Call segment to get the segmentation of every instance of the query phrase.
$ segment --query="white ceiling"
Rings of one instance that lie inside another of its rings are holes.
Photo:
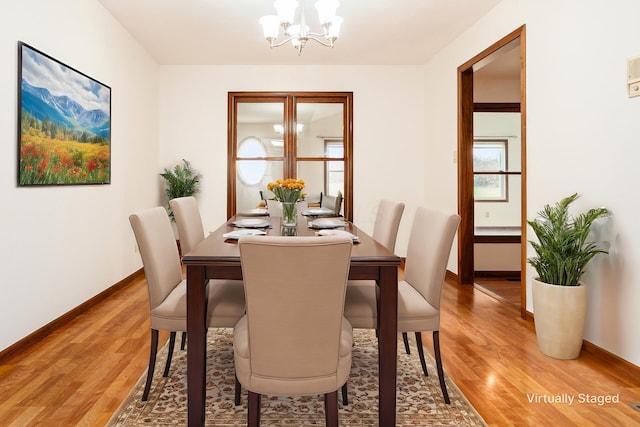
[[[273,0],[99,0],[102,5],[119,21],[159,64],[209,65],[402,65],[423,64],[502,0],[341,0],[337,13],[344,18],[340,37],[332,50],[310,40],[300,56],[290,45],[269,49],[258,21],[261,16],[274,13]],[[306,0],[306,17],[313,32],[317,20],[313,0]]]

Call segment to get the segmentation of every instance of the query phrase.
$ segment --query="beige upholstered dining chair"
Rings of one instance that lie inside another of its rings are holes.
[[[392,252],[394,252],[397,238],[398,231],[405,205],[402,203],[384,199],[379,202],[372,237]]]
[[[240,255],[246,295],[247,312],[234,329],[234,359],[237,378],[240,384],[249,391],[248,426],[259,426],[261,395],[307,395],[324,394],[326,423],[330,426],[338,426],[337,392],[347,381],[351,369],[352,327],[343,315],[346,282],[348,278],[352,241],[344,236],[308,237],[249,236],[239,239]]]
[[[428,376],[421,337],[421,331],[432,331],[436,366],[445,403],[450,403],[443,372],[439,341],[441,293],[450,252],[460,219],[458,215],[421,207],[416,212],[412,226],[407,251],[404,279],[398,283],[398,330],[404,333],[411,331],[415,332],[418,351],[424,374]],[[370,312],[375,312],[377,303],[375,293],[350,294],[351,300],[345,301],[345,314],[349,304],[363,306],[368,304]],[[370,321],[376,321],[375,315]]]
[[[183,255],[188,253],[204,239],[205,235],[201,217],[197,201],[193,196],[177,198],[170,200],[169,204],[174,214],[175,221],[178,232],[180,247]]]
[[[340,215],[341,210],[342,206],[343,197],[341,192],[336,196],[325,195],[321,194],[321,207],[327,208],[333,210],[336,215]]]
[[[142,400],[146,401],[150,391],[156,360],[159,330],[170,331],[168,354],[163,376],[168,376],[175,343],[176,331],[186,331],[186,281],[182,277],[182,268],[175,238],[167,212],[163,207],[155,207],[132,214],[129,218],[142,258],[149,296],[151,333],[150,357],[146,382]],[[233,326],[244,313],[244,296],[242,286],[239,292],[220,292],[232,286],[220,287],[207,286],[208,304],[208,316],[213,306],[223,313],[235,313],[235,317],[229,316],[225,324]],[[212,316],[208,317],[209,324],[213,323]]]
[[[233,327],[244,314],[245,310],[244,289],[242,280],[209,280],[209,303],[207,309],[208,327],[227,328]],[[205,238],[205,234],[197,201],[193,196],[173,199],[169,202],[174,215],[183,254],[187,254]]]
[[[379,298],[379,293],[375,281],[371,280],[348,280],[345,307],[345,316],[350,322],[354,328],[376,329],[377,325],[377,306],[371,306],[368,301],[372,298]],[[373,230],[372,237],[378,242],[391,251],[395,251],[395,246],[399,227],[405,206],[404,203],[383,199],[379,203]]]
[[[244,288],[242,280],[209,280],[209,304],[207,308],[207,320],[210,328],[233,328],[238,321],[244,314]],[[175,218],[183,254],[187,254],[205,238],[198,202],[194,196],[177,198],[170,201],[171,209]]]
[[[142,257],[148,290],[150,307],[151,337],[150,359],[145,387],[142,400],[147,401],[155,367],[159,330],[165,330],[170,331],[169,350],[165,367],[164,376],[168,376],[175,342],[176,331],[186,331],[186,283],[182,279],[182,271],[178,251],[169,218],[165,208],[157,207],[132,214],[129,218]]]

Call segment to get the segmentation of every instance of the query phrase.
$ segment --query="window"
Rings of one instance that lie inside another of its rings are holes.
[[[352,221],[353,198],[352,193],[352,130],[353,104],[351,92],[231,92],[228,98],[229,123],[228,146],[228,179],[227,216],[232,216],[241,211],[255,208],[260,201],[261,192],[268,198],[273,196],[267,189],[267,184],[281,178],[296,178],[305,180],[305,191],[310,201],[319,200],[320,193],[335,196],[341,191],[344,198],[344,216]]]
[[[238,159],[246,159],[244,160],[238,160],[237,165],[239,179],[245,184],[251,186],[258,184],[263,178],[265,174],[267,166],[267,162],[263,159],[266,155],[266,151],[264,145],[258,138],[252,137],[248,137],[239,144],[238,155]]]
[[[330,140],[325,140],[325,157],[334,160],[325,162],[325,189],[324,193],[330,195],[336,195],[344,189],[344,148],[342,140],[338,141]]]
[[[508,201],[508,194],[507,181],[505,173],[507,170],[507,139],[495,139],[493,140],[474,140],[473,153],[474,183],[474,199],[477,201]]]

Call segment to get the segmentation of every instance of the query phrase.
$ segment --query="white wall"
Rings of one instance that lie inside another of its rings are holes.
[[[140,255],[134,252],[134,239],[127,218],[132,211],[157,204],[157,191],[148,191],[158,187],[158,163],[157,65],[95,0],[23,0],[0,3],[0,134],[1,146],[0,191],[3,201],[0,229],[2,240],[0,267],[2,295],[0,299],[0,350],[4,349],[121,280],[141,267]],[[90,186],[17,187],[17,99],[18,41],[22,41],[111,87],[112,93],[112,173],[110,185]]]
[[[520,26],[526,23],[527,70],[527,218],[533,218],[542,207],[574,192],[583,195],[575,204],[575,211],[604,205],[614,212],[613,219],[596,229],[598,241],[610,242],[610,256],[595,259],[584,279],[588,287],[589,307],[585,339],[635,364],[640,366],[640,341],[637,334],[638,310],[640,303],[640,276],[634,267],[640,264],[640,227],[637,217],[640,205],[635,189],[640,177],[637,159],[639,153],[637,123],[640,116],[640,98],[629,99],[626,94],[626,59],[640,55],[640,30],[636,18],[640,13],[640,3],[635,0],[618,0],[608,2],[512,0],[502,2],[428,64],[425,71],[425,129],[428,148],[425,157],[428,176],[441,177],[436,181],[428,181],[425,200],[455,211],[457,189],[452,155],[457,145],[457,67]],[[530,285],[534,272],[530,267],[527,272],[527,309],[532,311]],[[456,270],[457,256],[454,249],[449,267]]]
[[[397,251],[399,255],[405,255],[409,230],[415,207],[423,203],[425,176],[423,161],[425,139],[421,123],[424,119],[423,72],[422,67],[276,67],[224,66],[160,66],[160,164],[164,168],[186,157],[203,175],[202,190],[199,199],[205,230],[213,230],[226,220],[227,122],[227,93],[231,91],[352,91],[354,100],[354,222],[366,231],[372,232],[378,202],[382,197],[407,203],[398,238]]]

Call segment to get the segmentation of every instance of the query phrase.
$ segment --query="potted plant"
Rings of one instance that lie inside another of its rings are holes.
[[[535,323],[538,345],[544,354],[560,359],[574,359],[578,357],[582,346],[586,313],[586,287],[580,280],[588,263],[596,255],[609,253],[594,242],[587,241],[591,227],[597,219],[610,215],[606,208],[594,208],[575,217],[571,216],[568,211],[570,205],[579,197],[577,193],[560,200],[554,206],[546,205],[537,219],[527,221],[537,237],[537,242],[529,241],[537,255],[527,259],[539,276],[534,278],[532,286]]]
[[[187,160],[183,159],[182,164],[177,164],[171,169],[165,168],[163,173],[159,175],[164,178],[166,182],[165,194],[167,198],[167,203],[166,207],[172,221],[174,221],[174,215],[169,205],[169,201],[175,198],[193,196],[198,193],[201,174],[194,170],[191,165]]]

